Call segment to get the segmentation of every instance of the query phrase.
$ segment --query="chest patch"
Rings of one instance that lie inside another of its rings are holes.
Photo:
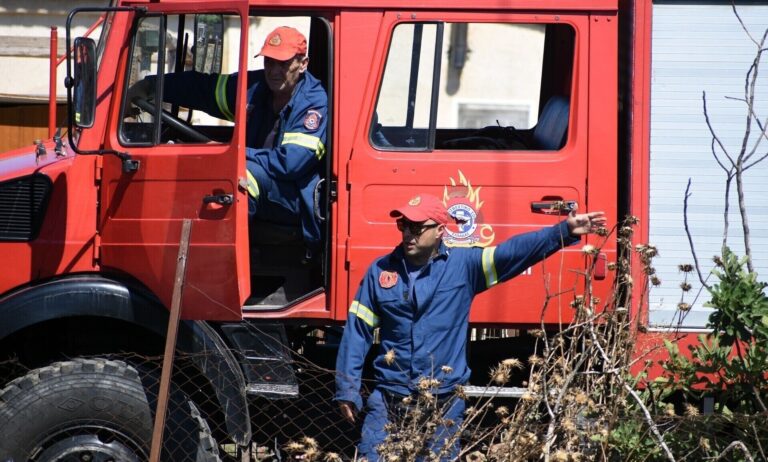
[[[308,110],[305,116],[303,124],[307,130],[314,131],[318,129],[320,125],[322,116],[319,111],[313,110]]]
[[[387,289],[393,287],[397,284],[398,278],[398,274],[393,271],[381,271],[379,278],[379,283],[382,288]]]

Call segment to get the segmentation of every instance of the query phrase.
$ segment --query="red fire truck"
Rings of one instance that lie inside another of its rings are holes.
[[[151,356],[162,352],[173,288],[183,220],[192,221],[178,350],[197,354],[192,386],[216,396],[217,409],[201,412],[191,391],[172,401],[196,426],[215,416],[224,420],[225,435],[212,435],[244,446],[251,441],[252,425],[246,403],[248,395],[292,397],[300,392],[287,349],[301,343],[309,355],[314,343],[301,341],[311,332],[322,332],[326,351],[345,320],[349,304],[369,263],[399,242],[389,211],[420,191],[439,195],[459,222],[448,230],[449,246],[491,246],[513,235],[562,220],[558,202],[583,211],[605,210],[612,223],[629,214],[640,217],[639,236],[648,237],[650,38],[651,1],[583,0],[440,1],[192,0],[125,1],[113,7],[72,10],[69,20],[83,12],[103,11],[104,19],[98,39],[67,37],[69,119],[66,134],[27,148],[0,154],[0,254],[7,269],[0,272],[0,363],[4,366],[0,396],[0,447],[16,460],[60,460],[89,451],[107,460],[144,460],[148,452],[150,398],[135,367],[109,358],[122,351]],[[329,98],[327,154],[323,158],[322,180],[315,193],[315,213],[323,227],[323,250],[308,260],[299,227],[248,221],[245,164],[246,81],[241,79],[231,123],[185,108],[149,101],[139,110],[130,110],[126,89],[146,76],[185,71],[243,73],[262,64],[254,57],[269,30],[284,23],[301,29],[309,40],[310,72],[322,81]],[[570,320],[569,296],[555,297],[543,313],[545,295],[580,286],[585,259],[578,246],[568,248],[476,299],[470,316],[473,327],[525,330],[543,325],[553,329]],[[611,285],[603,263],[615,260],[616,244],[603,245],[593,287],[598,294],[607,295]],[[507,351],[531,340],[524,335],[495,342],[492,351]],[[477,340],[469,364],[491,361],[490,349]],[[263,362],[278,366],[279,373],[264,374]],[[44,399],[29,399],[32,388]]]

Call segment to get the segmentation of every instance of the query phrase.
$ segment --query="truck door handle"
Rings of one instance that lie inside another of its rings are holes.
[[[230,205],[234,202],[234,198],[233,194],[219,194],[215,195],[208,195],[204,196],[203,201],[204,204],[208,205],[212,204],[216,204],[222,206],[226,206]]]
[[[558,199],[537,201],[531,202],[530,208],[533,213],[552,215],[566,215],[577,208],[578,205],[576,201],[572,200],[565,200],[558,198]]]

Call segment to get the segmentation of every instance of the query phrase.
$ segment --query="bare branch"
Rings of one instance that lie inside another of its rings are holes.
[[[704,90],[702,93],[703,109],[706,124],[712,136],[713,142],[717,144],[728,159],[732,165],[736,165],[736,163],[720,140],[711,124],[709,117],[707,106],[706,92]],[[729,171],[725,167],[720,161],[715,151],[713,145],[712,151],[715,158],[720,165],[724,170]]]
[[[690,191],[691,183],[691,179],[689,177],[685,193],[684,202],[684,215],[683,213],[685,231],[694,260],[695,267],[700,281],[703,286],[709,288],[701,272],[701,271],[694,245],[688,224],[688,217],[687,213],[688,203],[688,199],[691,195]]]
[[[749,38],[756,46],[761,47],[761,44],[759,43],[753,38],[739,14],[736,7],[735,1],[732,1],[731,4],[733,12],[740,24],[742,28],[746,34]]]
[[[743,454],[747,461],[754,462],[754,460],[750,452],[747,448],[742,442],[737,440],[732,442],[722,453],[712,460],[715,461],[720,460],[726,456],[730,452],[737,448],[741,450]]]

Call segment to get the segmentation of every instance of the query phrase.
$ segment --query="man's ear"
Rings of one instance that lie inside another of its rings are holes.
[[[300,61],[301,66],[299,70],[300,73],[304,73],[307,69],[308,65],[308,58],[309,57],[305,56],[301,58]]]

